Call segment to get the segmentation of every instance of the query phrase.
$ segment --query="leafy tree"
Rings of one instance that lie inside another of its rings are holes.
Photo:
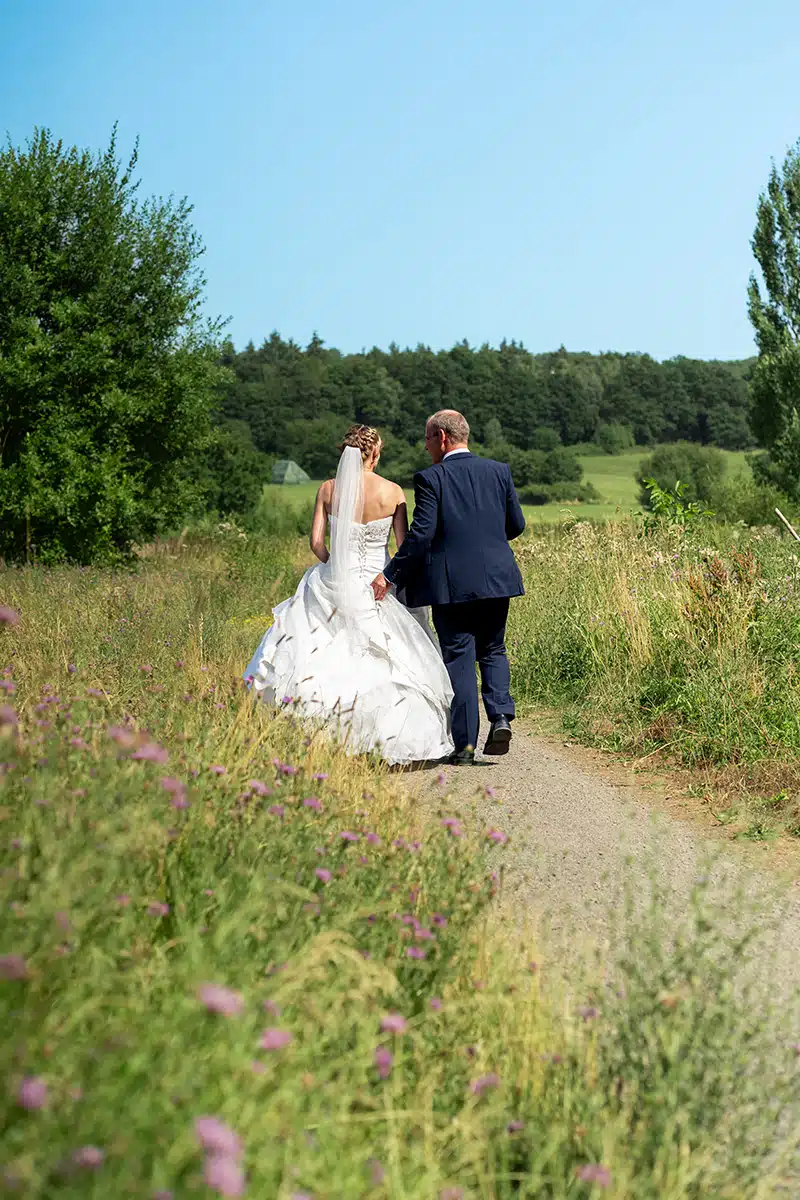
[[[707,502],[712,498],[724,477],[726,464],[722,452],[718,449],[686,442],[658,447],[651,456],[641,464],[638,480],[640,485],[639,502],[648,508],[652,502],[653,482],[661,491],[677,494],[689,504]]]
[[[125,555],[133,544],[180,520],[203,500],[193,459],[211,437],[210,413],[221,374],[217,345],[218,326],[203,323],[199,314],[204,281],[197,265],[203,248],[190,223],[191,208],[186,201],[136,200],[136,150],[123,171],[117,158],[115,132],[104,154],[65,148],[45,130],[37,130],[24,150],[8,144],[0,159],[0,555],[15,560],[34,553],[43,560],[110,561]]]
[[[758,441],[769,451],[773,471],[762,462],[762,478],[770,474],[789,495],[800,496],[800,296],[800,143],[786,155],[781,171],[773,164],[766,191],[759,198],[756,227],[752,247],[762,273],[765,296],[755,275],[751,276],[749,288],[749,315],[755,329],[759,358],[753,374],[751,424]]]
[[[203,497],[203,508],[223,516],[251,517],[260,501],[264,484],[270,481],[273,459],[259,452],[254,446],[248,424],[240,421],[226,421],[214,430],[208,443],[198,460],[198,477]]]

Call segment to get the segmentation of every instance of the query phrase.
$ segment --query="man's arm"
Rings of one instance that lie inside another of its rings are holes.
[[[505,522],[506,536],[509,541],[517,537],[524,531],[526,524],[513,482],[510,467],[507,466],[506,518]]]
[[[438,522],[438,506],[436,493],[430,481],[426,479],[421,472],[414,477],[415,499],[415,508],[411,526],[399,549],[384,570],[372,583],[373,591],[378,600],[383,599],[390,583],[395,583],[413,561],[425,555],[434,537]]]

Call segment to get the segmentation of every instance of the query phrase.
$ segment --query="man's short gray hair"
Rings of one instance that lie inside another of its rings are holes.
[[[470,429],[468,422],[463,415],[455,410],[440,410],[428,418],[426,429],[434,432],[443,431],[448,440],[454,443],[467,443],[469,439]]]

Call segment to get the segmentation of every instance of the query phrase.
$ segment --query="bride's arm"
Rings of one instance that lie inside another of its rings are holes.
[[[327,520],[327,505],[329,504],[332,485],[330,480],[321,485],[317,494],[312,522],[310,538],[310,547],[315,556],[323,563],[328,562],[329,554],[325,540]]]
[[[408,524],[407,505],[404,493],[402,489],[398,487],[397,505],[393,517],[393,530],[398,551],[403,543],[407,535],[409,526]]]

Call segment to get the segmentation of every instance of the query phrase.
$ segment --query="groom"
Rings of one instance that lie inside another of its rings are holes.
[[[415,505],[412,525],[399,551],[371,584],[376,600],[382,600],[393,583],[409,607],[431,606],[432,617],[454,693],[451,714],[455,752],[449,761],[458,764],[473,763],[480,728],[475,663],[480,666],[482,698],[491,726],[483,753],[496,755],[508,752],[515,709],[510,693],[510,673],[504,639],[510,597],[524,594],[521,575],[508,541],[520,535],[526,526],[508,465],[469,453],[469,426],[464,416],[453,410],[441,410],[427,420],[425,443],[433,465],[414,475]]]

